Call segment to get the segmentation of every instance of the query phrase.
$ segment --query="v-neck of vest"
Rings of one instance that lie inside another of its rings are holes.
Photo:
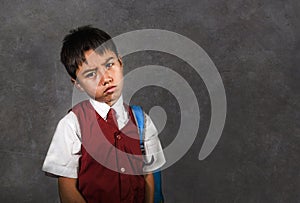
[[[132,122],[133,125],[137,126],[136,123],[132,110],[130,106],[124,103],[123,104],[125,109],[129,114],[129,119],[127,123],[120,129],[117,130],[123,132],[129,125]],[[91,103],[88,100],[87,103],[88,108],[92,109],[95,113],[98,121],[98,119],[99,119],[106,123],[108,125],[106,121],[106,120],[103,119],[93,107]]]

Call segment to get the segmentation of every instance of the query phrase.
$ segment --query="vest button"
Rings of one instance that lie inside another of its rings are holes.
[[[115,137],[119,140],[122,138],[120,137],[122,136],[118,135]]]
[[[122,167],[121,170],[122,174],[123,173],[126,171],[125,168]]]

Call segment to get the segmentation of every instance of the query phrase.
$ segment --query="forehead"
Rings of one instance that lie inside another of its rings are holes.
[[[82,64],[83,68],[85,66],[98,66],[103,64],[104,63],[108,62],[108,60],[112,58],[115,59],[117,58],[116,54],[113,52],[109,50],[104,51],[102,54],[98,53],[93,50],[89,50],[84,53],[86,61]]]

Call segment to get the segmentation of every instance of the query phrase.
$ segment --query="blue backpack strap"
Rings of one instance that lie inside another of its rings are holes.
[[[143,155],[145,155],[144,142],[143,143],[144,138],[143,140],[144,122],[144,116],[143,111],[141,107],[142,106],[131,106],[132,109],[135,116],[136,121],[138,126],[140,141],[140,147]]]
[[[162,191],[161,175],[161,171],[159,170],[155,170],[157,171],[153,172],[154,182],[154,189],[155,187],[154,196],[154,203],[163,203],[164,201],[164,199]]]
[[[133,111],[138,127],[140,139],[140,147],[143,155],[145,155],[144,143],[143,139],[144,127],[144,114],[142,109],[141,106],[131,106],[131,108]],[[163,203],[164,201],[161,184],[161,171],[159,170],[155,170],[157,171],[153,172],[154,182],[154,189],[155,187],[154,196],[154,203]]]

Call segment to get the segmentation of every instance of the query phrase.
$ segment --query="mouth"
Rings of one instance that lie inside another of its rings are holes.
[[[107,88],[106,88],[104,92],[105,93],[113,93],[115,91],[116,87],[117,86],[111,86]]]

